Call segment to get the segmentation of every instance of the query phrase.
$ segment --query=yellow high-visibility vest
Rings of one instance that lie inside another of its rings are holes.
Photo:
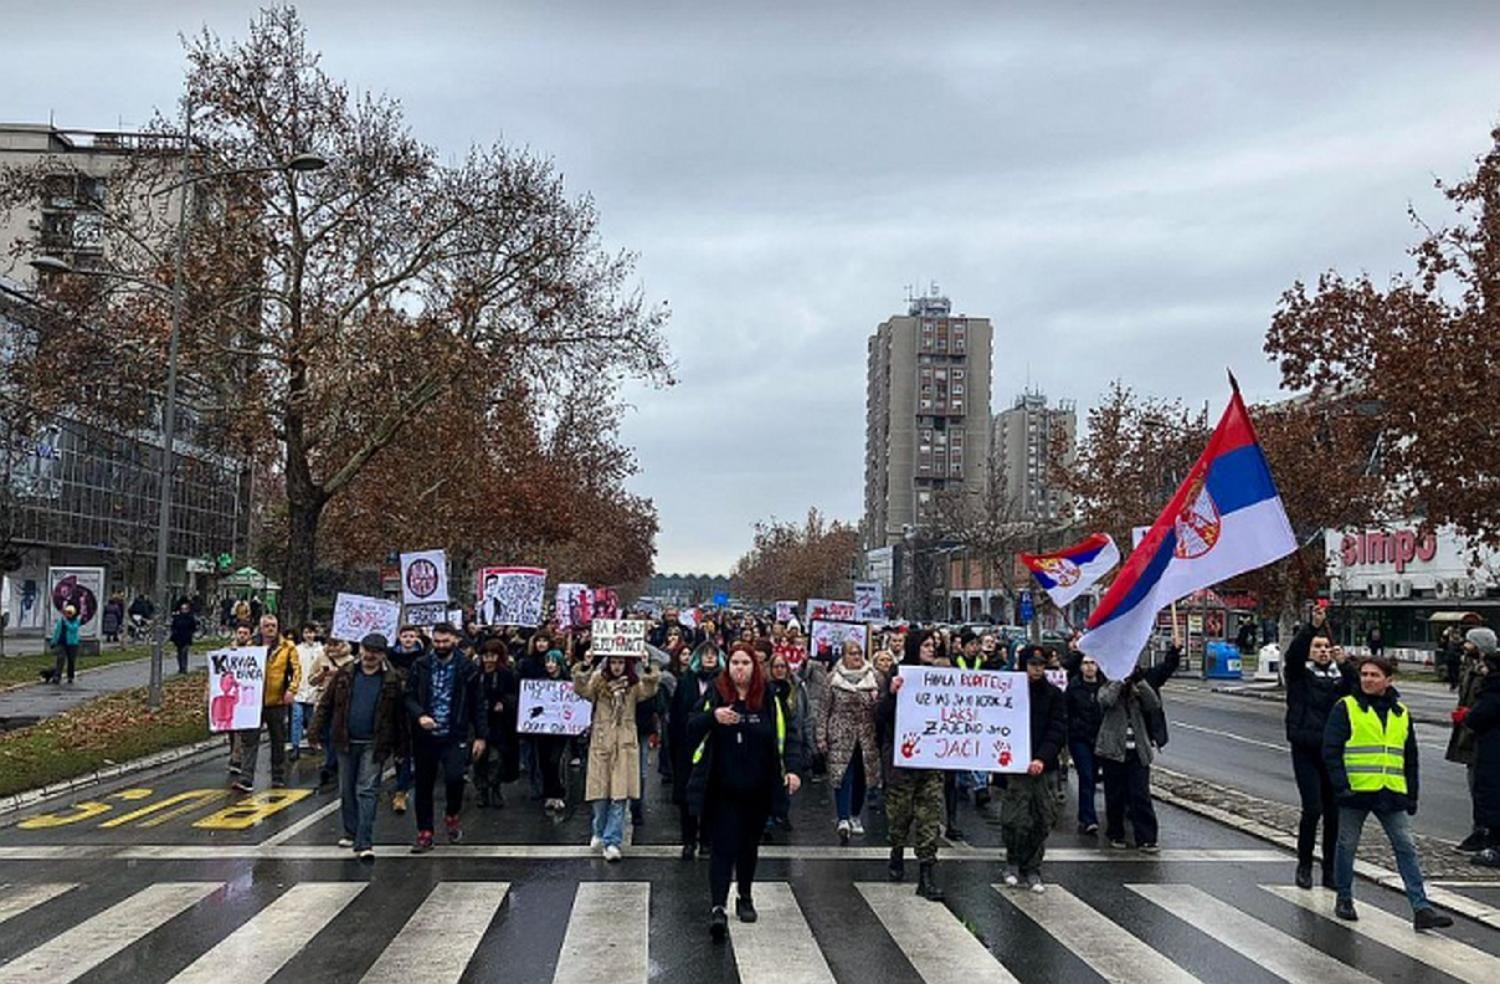
[[[784,757],[786,734],[786,723],[783,709],[780,701],[773,696],[769,697],[775,708],[778,757],[781,761],[784,771]],[[695,751],[692,757],[692,762],[695,766],[700,762],[705,752],[708,742],[708,737],[706,736]],[[705,701],[704,712],[709,711],[710,701]]]
[[[1344,748],[1343,761],[1352,792],[1377,792],[1385,788],[1404,795],[1407,791],[1404,755],[1405,747],[1410,730],[1410,718],[1405,707],[1398,702],[1389,711],[1383,724],[1375,710],[1361,706],[1356,698],[1351,695],[1343,698],[1350,722],[1350,737]]]

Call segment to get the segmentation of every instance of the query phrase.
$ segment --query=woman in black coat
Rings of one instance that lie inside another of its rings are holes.
[[[707,707],[720,670],[720,652],[712,642],[704,642],[695,649],[687,668],[676,684],[668,717],[667,747],[672,759],[672,802],[678,806],[683,859],[693,859],[701,842],[703,850],[708,851],[707,835],[688,806],[687,792],[692,770],[692,758],[696,745],[690,744],[687,732],[690,719]]]
[[[1078,676],[1071,679],[1066,690],[1067,728],[1067,745],[1078,776],[1078,798],[1077,819],[1079,832],[1086,835],[1098,834],[1098,819],[1095,801],[1098,773],[1094,750],[1103,717],[1103,709],[1098,702],[1099,691],[1106,680],[1093,657],[1079,653]]]
[[[1490,867],[1500,867],[1500,652],[1485,655],[1480,665],[1484,667],[1484,679],[1474,706],[1463,716],[1462,724],[1475,735],[1474,780],[1473,792],[1476,817],[1486,832],[1486,845],[1473,859],[1475,864]]]

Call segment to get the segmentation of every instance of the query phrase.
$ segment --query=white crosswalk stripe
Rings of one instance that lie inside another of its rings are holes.
[[[731,939],[741,984],[832,984],[835,980],[789,885],[785,883],[761,883],[755,887],[755,903],[759,919],[754,923],[732,922]]]
[[[876,883],[857,883],[857,887],[879,920],[926,984],[1010,984],[1017,981],[944,905],[928,901],[915,895],[911,886]]]
[[[1259,920],[1193,886],[1184,884],[1133,884],[1126,887],[1193,926],[1212,925],[1214,937],[1265,969],[1290,982],[1316,981],[1320,984],[1373,984],[1374,979],[1286,933]]]
[[[187,883],[160,883],[149,886],[0,967],[0,984],[32,984],[43,981],[53,984],[67,984],[128,947],[221,887],[216,881]]]
[[[1028,890],[1008,889],[1001,885],[992,886],[1013,905],[1061,942],[1106,980],[1118,984],[1196,984],[1197,978],[1077,897],[1054,883],[1041,896]]]
[[[1319,887],[1310,891],[1282,885],[1261,885],[1263,889],[1326,918],[1351,931],[1371,939],[1458,979],[1478,984],[1492,984],[1500,980],[1500,959],[1459,941],[1433,934],[1415,932],[1410,922],[1371,905],[1359,907],[1359,922],[1338,921],[1332,912],[1337,893]]]
[[[310,882],[295,885],[173,978],[173,984],[216,984],[230,977],[239,984],[258,984],[269,979],[300,951],[364,889],[364,883]]]
[[[39,883],[16,885],[0,885],[0,924],[77,887],[77,883]]]
[[[648,948],[650,885],[644,882],[597,883],[585,882],[578,885],[553,984],[596,984],[605,980],[612,984],[645,984],[648,977]]]
[[[405,984],[416,979],[428,984],[442,984],[459,980],[508,892],[510,884],[502,882],[445,882],[437,884],[362,979],[364,984]]]

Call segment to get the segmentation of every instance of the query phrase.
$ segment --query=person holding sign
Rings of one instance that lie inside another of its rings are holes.
[[[412,748],[414,754],[416,815],[418,834],[411,853],[425,853],[433,849],[434,784],[441,769],[445,785],[445,827],[450,844],[462,841],[460,818],[468,761],[484,755],[488,733],[479,668],[456,650],[460,631],[445,621],[432,630],[432,651],[415,660],[405,682],[405,705],[414,725]],[[472,747],[467,745],[471,730],[473,735]]]
[[[1025,774],[1009,775],[1001,797],[1000,814],[1006,851],[1005,884],[1015,888],[1023,879],[1031,891],[1041,894],[1045,889],[1040,872],[1047,837],[1059,813],[1060,804],[1054,795],[1050,777],[1058,768],[1058,757],[1067,737],[1065,696],[1046,676],[1047,658],[1039,648],[1033,647],[1026,660],[1026,668],[1029,704],[1029,745],[1032,757]]]
[[[789,721],[785,706],[771,694],[764,672],[751,645],[739,641],[731,647],[727,672],[719,677],[709,696],[709,706],[695,713],[688,724],[687,738],[694,750],[688,794],[692,810],[708,828],[712,847],[710,860],[711,934],[715,941],[723,941],[728,931],[726,908],[732,875],[738,883],[737,918],[749,924],[758,918],[751,898],[759,846],[778,784],[794,795],[801,785],[798,740],[788,740]]]
[[[641,776],[635,707],[655,696],[661,676],[651,659],[639,660],[645,665],[637,677],[636,660],[615,654],[605,657],[594,670],[582,665],[573,672],[575,693],[593,704],[585,796],[594,806],[590,848],[601,849],[606,861],[620,861],[626,803],[641,796]]]
[[[269,737],[272,789],[286,786],[286,744],[288,728],[289,708],[301,683],[301,667],[295,645],[291,639],[281,635],[277,615],[266,613],[260,620],[260,644],[266,647],[265,677],[263,691],[262,723]],[[239,731],[240,761],[240,778],[231,786],[235,791],[247,793],[253,792],[261,730],[261,726]]]
[[[905,876],[904,848],[911,842],[919,863],[918,895],[931,901],[943,901],[944,893],[937,883],[934,874],[939,835],[945,815],[944,771],[934,769],[912,769],[893,765],[886,793],[886,809],[891,850],[888,869],[891,880],[900,882]],[[936,642],[931,630],[908,631],[904,645],[902,666],[936,665]],[[880,706],[879,715],[888,733],[895,734],[896,696],[904,682],[900,674],[892,676]]]

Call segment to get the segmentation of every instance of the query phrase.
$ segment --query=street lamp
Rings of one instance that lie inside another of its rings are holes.
[[[171,486],[175,441],[176,392],[181,322],[185,303],[184,271],[187,209],[185,196],[179,207],[177,236],[174,248],[174,279],[171,291],[172,315],[169,340],[168,369],[162,432],[163,446],[159,474],[158,530],[156,547],[155,590],[159,608],[151,660],[148,693],[148,708],[156,711],[162,704],[164,649],[171,610],[167,570],[171,513]],[[156,192],[162,194],[203,181],[238,175],[281,171],[304,173],[321,170],[329,164],[327,160],[313,153],[300,153],[277,165],[239,168],[190,175],[192,114],[189,110],[184,135],[180,180]],[[30,260],[30,266],[40,272],[106,277],[134,281],[162,290],[159,286],[105,269],[78,269],[60,257],[40,256]]]

